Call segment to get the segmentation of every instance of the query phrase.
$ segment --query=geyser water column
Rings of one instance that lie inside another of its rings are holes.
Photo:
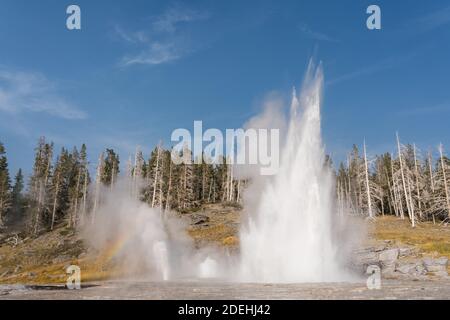
[[[242,281],[269,282],[315,282],[343,280],[345,275],[338,263],[336,245],[332,239],[333,192],[333,181],[331,172],[325,164],[325,155],[321,137],[320,109],[322,96],[323,74],[321,67],[316,68],[310,63],[299,97],[294,90],[286,139],[280,155],[280,167],[277,174],[264,180],[263,190],[256,208],[249,208],[249,221],[241,229],[241,251],[240,276]]]

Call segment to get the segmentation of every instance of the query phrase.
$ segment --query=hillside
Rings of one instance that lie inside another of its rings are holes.
[[[82,238],[75,230],[62,227],[58,227],[53,231],[42,234],[36,238],[24,238],[19,235],[8,235],[0,238],[0,284],[25,283],[29,284],[64,283],[66,278],[65,269],[71,264],[79,265],[82,270],[82,281],[102,280],[116,277],[121,275],[120,263],[114,260],[114,255],[110,252],[98,252],[92,249],[88,249]],[[450,227],[446,225],[433,224],[428,222],[422,223],[413,229],[407,221],[398,219],[394,217],[379,217],[373,222],[369,222],[370,248],[384,246],[383,251],[394,247],[402,248],[411,248],[415,258],[430,257],[445,257],[450,258]],[[193,239],[196,247],[211,245],[227,246],[233,250],[238,250],[238,235],[240,216],[240,208],[234,204],[215,204],[204,206],[194,212],[182,214],[183,218],[188,218],[190,222],[187,232]]]

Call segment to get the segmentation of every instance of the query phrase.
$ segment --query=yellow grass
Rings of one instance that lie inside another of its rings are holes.
[[[403,243],[417,246],[425,252],[430,253],[435,253],[450,257],[450,227],[432,223],[430,222],[424,222],[417,224],[415,228],[412,228],[408,220],[404,219],[404,220],[394,217],[379,217],[372,228],[371,233],[375,238],[385,240],[394,240]]]
[[[230,236],[223,239],[222,244],[222,245],[227,246],[238,246],[239,242],[239,239],[235,236]]]
[[[235,238],[235,231],[231,228],[224,224],[219,224],[219,225],[207,227],[199,228],[189,228],[188,233],[195,241],[217,243],[221,244],[230,245],[237,242],[231,238]]]

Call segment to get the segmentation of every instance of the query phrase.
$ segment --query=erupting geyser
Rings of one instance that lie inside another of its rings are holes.
[[[316,69],[310,63],[300,95],[293,94],[289,120],[286,124],[278,114],[264,114],[253,119],[253,126],[260,128],[263,121],[265,126],[268,118],[273,127],[287,127],[286,136],[281,147],[279,171],[273,176],[255,176],[250,179],[251,185],[245,189],[244,207],[250,218],[247,224],[243,224],[240,234],[240,253],[237,257],[217,247],[196,249],[192,240],[186,233],[187,224],[168,212],[162,214],[160,208],[151,208],[140,202],[129,187],[139,182],[130,183],[127,177],[117,183],[114,188],[104,194],[101,204],[97,209],[97,222],[87,227],[86,233],[96,248],[109,252],[107,262],[113,257],[122,262],[128,274],[154,280],[170,280],[186,278],[216,278],[247,282],[326,282],[347,280],[347,274],[341,266],[342,244],[338,240],[339,219],[334,209],[334,180],[330,168],[326,162],[321,136],[320,110],[323,84],[323,74],[320,67]]]
[[[333,211],[334,189],[332,174],[325,162],[325,155],[321,137],[321,128],[320,109],[322,96],[323,74],[321,67],[315,68],[310,64],[299,97],[294,91],[291,107],[286,140],[281,150],[279,172],[265,180],[257,207],[249,210],[254,210],[247,225],[241,229],[241,276],[243,281],[270,282],[315,282],[344,280],[345,275],[338,261],[337,248],[333,239],[333,217],[337,214]]]

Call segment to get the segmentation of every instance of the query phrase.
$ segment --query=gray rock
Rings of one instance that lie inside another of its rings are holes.
[[[418,251],[414,248],[410,247],[402,247],[400,248],[399,249],[399,256],[400,258],[405,257],[407,257],[415,255],[417,252]]]
[[[381,271],[382,276],[385,277],[391,278],[396,276],[397,273],[395,271],[395,265],[385,265],[387,266],[382,266]]]
[[[425,267],[428,272],[447,272],[448,260],[448,258],[444,257],[436,259],[430,258],[425,258],[423,259],[423,263]]]
[[[388,249],[390,250],[385,250],[379,253],[379,259],[383,267],[384,266],[388,266],[395,265],[396,260],[397,261],[399,253],[399,250],[397,249]]]
[[[385,250],[388,249],[387,245],[383,244],[384,245],[379,245],[375,247],[373,247],[372,251],[376,252],[380,252]]]
[[[377,264],[379,260],[378,261],[378,257],[377,253],[373,252],[368,252],[364,251],[357,254],[357,256],[356,260],[358,264]]]
[[[407,264],[397,265],[395,270],[403,274],[415,274],[417,271],[417,267],[416,263],[409,263]]]
[[[197,214],[192,216],[192,225],[196,225],[203,224],[209,222],[209,217],[204,215]]]
[[[427,272],[425,268],[422,263],[418,264],[416,266],[416,274],[419,275],[425,275]]]
[[[425,275],[427,272],[423,265],[421,260],[411,261],[412,260],[406,261],[399,260],[396,264],[396,272],[405,275],[414,276],[416,277]]]

